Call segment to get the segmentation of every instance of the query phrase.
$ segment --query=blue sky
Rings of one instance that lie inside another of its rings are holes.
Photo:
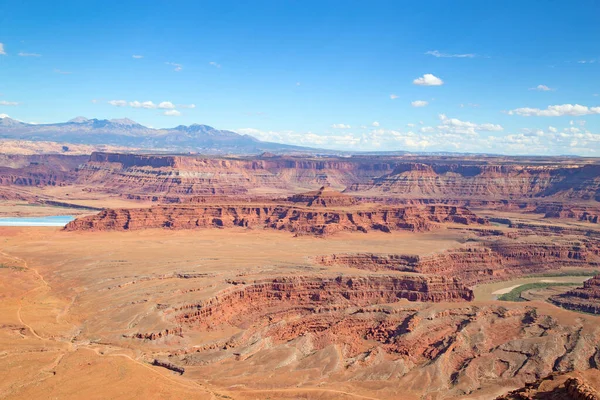
[[[67,1],[0,0],[0,113],[25,122],[46,123],[64,121],[80,115],[90,118],[130,118],[154,128],[200,123],[253,135],[261,139],[321,147],[361,150],[476,151],[515,154],[600,154],[600,30],[598,23],[600,3],[596,1],[304,1]]]

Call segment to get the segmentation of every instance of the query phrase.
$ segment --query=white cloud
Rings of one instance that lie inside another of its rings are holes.
[[[127,102],[124,100],[112,100],[108,101],[108,104],[118,107],[123,107],[127,106]]]
[[[59,69],[54,69],[54,73],[62,74],[64,75],[68,75],[72,73],[72,72],[67,71],[63,71]]]
[[[171,62],[166,62],[167,65],[170,65],[174,67],[174,71],[178,72],[182,70],[183,68],[184,67],[180,64],[175,63]]]
[[[18,56],[25,57],[41,57],[41,54],[34,53],[20,52],[19,51]]]
[[[197,107],[196,106],[195,104],[178,104],[177,106],[181,108],[193,109]]]
[[[133,102],[129,102],[129,106],[133,108],[156,109],[154,108],[157,108],[157,105],[151,101],[140,102],[138,101],[131,101]]]
[[[3,106],[16,106],[20,103],[16,102],[13,102],[4,100],[0,100],[0,105]]]
[[[428,51],[423,54],[430,55],[431,55],[438,58],[472,58],[476,57],[476,55],[471,53],[467,54],[454,54],[442,53],[437,50],[432,50],[434,51]]]
[[[532,116],[544,116],[548,117],[563,116],[578,116],[596,114],[600,114],[600,107],[589,107],[577,104],[574,105],[570,104],[565,104],[561,105],[557,105],[549,106],[545,109],[531,108],[517,108],[508,112],[509,115]]]
[[[374,127],[379,127],[380,125],[380,123],[378,121],[374,121],[371,125]]]
[[[545,85],[541,85],[541,84],[533,88],[528,89],[530,90],[541,91],[552,91],[556,90]]]
[[[4,49],[4,44],[2,43],[0,43],[0,55],[6,55],[6,53]]]
[[[424,107],[428,105],[429,103],[426,101],[420,100],[415,101],[411,102],[411,105],[414,107]]]
[[[175,105],[173,103],[166,101],[162,101],[164,102],[159,103],[158,108],[163,109],[175,109]]]
[[[462,121],[458,119],[454,118],[449,118],[444,114],[440,114],[439,116],[441,123],[437,128],[442,131],[446,131],[451,133],[473,135],[477,135],[478,131],[496,132],[504,130],[502,129],[504,128],[500,125],[488,123],[480,124],[473,123],[468,121]]]
[[[424,74],[422,77],[418,78],[413,81],[413,84],[417,85],[426,86],[439,86],[443,85],[443,81],[439,78],[435,76],[432,74]]]
[[[165,111],[163,114],[166,116],[180,116],[181,114],[182,113],[176,110],[172,109],[172,110]]]
[[[351,126],[346,124],[334,124],[330,126],[335,129],[351,129]]]
[[[6,114],[2,113],[0,114],[0,118],[10,118],[10,116]]]
[[[296,86],[301,86],[301,83],[300,82],[296,82]]]
[[[409,123],[405,126],[410,127],[414,127],[417,126],[413,123]]]
[[[136,59],[140,59],[144,57],[143,55],[132,55],[132,58]]]
[[[549,126],[548,129],[548,131],[552,133],[556,133],[557,132],[557,128],[553,127],[554,126]]]
[[[390,94],[390,99],[393,100],[397,99],[399,96],[395,94]]]
[[[213,66],[217,68],[221,68],[221,65],[216,62],[212,61],[208,63],[210,64],[209,65]]]

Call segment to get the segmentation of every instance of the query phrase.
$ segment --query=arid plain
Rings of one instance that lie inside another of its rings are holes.
[[[78,218],[63,227],[0,227],[0,370],[0,398],[72,398],[393,399],[594,398],[600,385],[600,279],[592,278],[600,268],[600,167],[594,159],[566,159],[475,157],[324,157],[306,156],[214,157],[96,153],[90,156],[18,155],[3,157],[0,172],[0,216],[72,215]],[[513,302],[497,298],[520,288],[526,289]]]

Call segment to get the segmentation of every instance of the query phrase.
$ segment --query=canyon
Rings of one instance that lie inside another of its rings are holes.
[[[102,385],[115,397],[158,396],[165,398],[234,399],[477,399],[596,398],[600,383],[599,271],[600,267],[600,166],[595,159],[472,156],[275,154],[216,156],[98,152],[87,155],[3,155],[0,159],[0,212],[27,215],[72,215],[77,217],[64,227],[0,227],[0,316],[0,359],[6,360],[6,380],[0,384],[0,396],[7,399],[49,397],[76,398]],[[551,290],[530,289],[529,302],[507,302],[497,297],[526,282],[550,285]]]

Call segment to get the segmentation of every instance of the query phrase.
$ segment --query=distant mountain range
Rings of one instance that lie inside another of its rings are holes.
[[[155,129],[147,127],[129,119],[113,119],[109,120],[89,119],[82,117],[77,117],[67,122],[51,124],[30,124],[5,117],[0,119],[0,139],[16,139],[34,141],[47,141],[94,145],[108,145],[177,152],[225,153],[248,154],[260,153],[265,151],[279,153],[302,152],[318,152],[312,148],[261,141],[249,135],[243,135],[230,131],[216,129],[207,125],[193,124],[189,126],[180,125],[176,127],[167,129]]]

